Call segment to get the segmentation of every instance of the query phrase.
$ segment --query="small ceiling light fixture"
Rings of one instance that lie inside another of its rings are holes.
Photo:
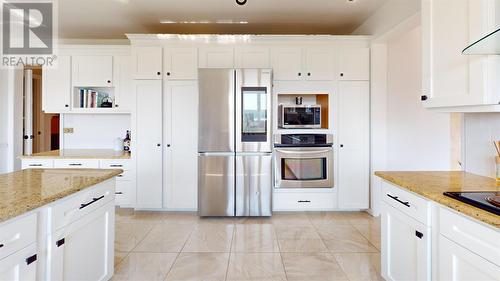
[[[238,5],[242,5],[241,6],[246,4],[247,2],[247,0],[236,0],[236,2]]]

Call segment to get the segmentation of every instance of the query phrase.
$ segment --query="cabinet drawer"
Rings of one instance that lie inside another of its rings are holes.
[[[53,231],[67,225],[72,222],[77,220],[83,216],[104,205],[108,202],[113,200],[115,196],[115,179],[110,179],[95,186],[95,187],[83,190],[61,202],[49,208],[48,212],[52,220],[52,225],[49,229]]]
[[[38,169],[45,168],[43,169],[49,168],[53,168],[53,159],[23,159],[22,162],[22,169],[27,169],[32,168],[30,169],[35,169],[40,168]]]
[[[39,255],[37,255],[37,244],[33,242],[32,244],[3,259],[0,259],[0,280],[29,281],[34,281],[38,279],[36,277],[37,273],[37,266]]]
[[[123,169],[124,171],[131,170],[132,168],[131,161],[129,160],[100,160],[100,168],[103,169]]]
[[[449,210],[441,207],[439,211],[439,217],[440,233],[444,236],[462,246],[495,264],[500,267],[500,232],[494,230],[479,223],[475,222]]]
[[[136,193],[134,182],[132,181],[119,181],[116,185],[116,189],[115,193],[116,197],[116,205],[123,206],[130,206],[134,205],[135,201],[135,191]]]
[[[335,208],[334,194],[332,193],[277,193],[275,192],[273,196],[273,211],[283,211],[306,210],[330,210]]]
[[[54,168],[73,168],[77,169],[82,168],[87,168],[98,169],[99,167],[99,160],[95,159],[55,159],[54,162]]]
[[[430,217],[431,205],[430,201],[428,201],[398,187],[384,181],[382,181],[382,199],[390,205],[413,218],[428,226],[430,225]]]
[[[0,226],[0,259],[1,259],[31,244],[32,243],[36,242],[37,224],[37,215],[38,214],[34,213],[27,216],[20,218],[15,218]]]

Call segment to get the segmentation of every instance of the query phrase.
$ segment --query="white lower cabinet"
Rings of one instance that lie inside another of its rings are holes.
[[[273,211],[326,211],[335,209],[335,194],[332,192],[278,192],[274,191],[273,194]]]
[[[36,280],[38,262],[37,264],[37,247],[35,243],[34,243],[29,246],[7,257],[0,260],[0,280],[5,281],[27,281]]]
[[[382,275],[387,280],[431,280],[431,253],[430,248],[431,238],[430,228],[403,213],[386,203],[382,201],[382,249],[381,253],[382,267]]]
[[[113,202],[109,202],[104,206],[55,232],[48,239],[50,263],[49,261],[48,279],[53,280],[108,280],[112,277],[114,270],[114,221],[115,211]]]

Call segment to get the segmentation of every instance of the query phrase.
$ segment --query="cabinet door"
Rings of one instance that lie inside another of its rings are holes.
[[[137,162],[137,208],[162,208],[162,108],[162,80],[142,80],[140,81],[135,81],[136,95],[137,100],[136,105],[136,125],[137,129],[136,138]]]
[[[133,90],[132,67],[132,58],[129,56],[118,56],[114,58],[114,63],[115,67],[114,76],[115,76],[114,80],[117,81],[115,91],[115,102],[114,106],[121,111],[131,111],[135,106],[135,93]]]
[[[72,56],[72,76],[73,86],[81,86],[108,87],[113,86],[113,56]]]
[[[42,108],[45,113],[55,113],[66,112],[70,110],[71,84],[71,56],[58,56],[57,65],[52,68],[43,68],[42,73]]]
[[[152,47],[133,47],[132,51],[133,67],[133,79],[162,79],[162,47],[150,46]]]
[[[198,65],[198,52],[197,48],[164,48],[164,71],[166,79],[173,80],[193,80],[197,79]]]
[[[236,47],[235,52],[235,68],[270,68],[270,52],[269,48],[265,47]]]
[[[438,245],[438,272],[439,280],[469,281],[492,280],[498,280],[500,273],[500,267],[470,251],[441,235],[440,234]]]
[[[114,270],[114,223],[115,209],[114,202],[109,202],[108,204],[85,216],[64,228],[49,236],[48,241],[50,249],[49,263],[51,280],[109,280],[113,274]]]
[[[477,40],[487,33],[497,29],[500,22],[497,14],[500,6],[499,1],[479,0],[424,0],[422,4],[422,96],[424,100],[423,107],[439,107],[473,105],[496,104],[500,101],[497,87],[493,86],[498,80],[498,56],[475,55],[471,56],[462,54],[462,50],[471,43]]]
[[[339,143],[338,154],[338,158],[339,180],[338,178],[339,206],[342,209],[367,209],[369,206],[369,82],[355,81],[339,82],[338,131],[338,137]]]
[[[234,51],[233,47],[203,47],[199,49],[199,68],[234,68]]]
[[[408,281],[413,280],[417,281],[428,280],[431,278],[430,265],[431,260],[430,253],[430,228],[426,227],[412,218],[402,213],[384,202],[382,204],[382,225],[381,229],[382,235],[382,248],[381,252],[382,274],[385,279],[392,281],[403,280]],[[446,281],[451,279],[442,279]]]
[[[165,151],[165,159],[166,163],[164,169],[166,175],[165,184],[165,196],[166,208],[180,210],[193,210],[197,209],[198,171],[197,161],[198,143],[198,100],[197,81],[176,81],[166,83],[165,88],[165,101],[164,106],[166,110],[166,114],[164,117],[164,128],[165,132],[164,137],[167,147]]]
[[[340,51],[339,66],[339,80],[356,80],[361,81],[366,80],[370,80],[370,55],[369,48],[359,48],[357,49],[347,49]]]
[[[274,80],[302,80],[303,75],[302,70],[302,52],[301,48],[284,48],[276,48],[272,50],[272,55],[271,55],[273,71]]]
[[[306,48],[305,51],[305,64],[304,71],[306,80],[334,80],[333,61],[333,53],[331,49],[327,48]]]
[[[36,280],[37,270],[37,259],[36,244],[33,244],[5,258],[0,260],[0,280],[17,281],[27,281]]]

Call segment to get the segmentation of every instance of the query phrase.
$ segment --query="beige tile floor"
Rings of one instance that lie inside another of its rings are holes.
[[[276,213],[270,218],[199,218],[195,213],[172,213],[136,212],[126,209],[117,209],[116,216],[115,263],[115,274],[112,280],[223,281],[241,281],[245,280],[262,281],[272,280],[307,281],[352,280],[383,280],[380,274],[380,219],[361,212]]]

